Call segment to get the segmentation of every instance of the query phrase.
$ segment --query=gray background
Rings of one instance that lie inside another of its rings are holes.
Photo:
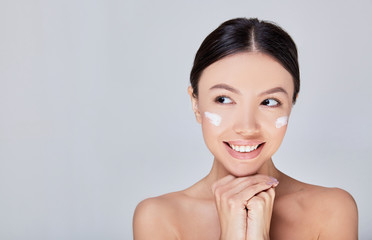
[[[302,79],[302,86],[298,102],[294,108],[286,138],[274,159],[277,167],[291,176],[303,181],[325,186],[344,188],[354,196],[358,204],[360,217],[360,239],[372,239],[371,186],[372,148],[371,144],[372,30],[372,1],[229,1],[107,1],[12,1],[0,0],[0,239],[132,239],[131,221],[135,206],[141,199],[186,188],[207,174],[213,159],[204,144],[199,126],[194,119],[186,89],[194,55],[204,37],[225,20],[241,16],[256,17],[276,22],[289,32],[298,45]]]

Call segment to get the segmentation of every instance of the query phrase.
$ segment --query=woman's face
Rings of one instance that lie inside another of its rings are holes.
[[[201,124],[205,143],[218,162],[230,173],[236,176],[243,176],[255,174],[266,161],[270,159],[280,146],[285,134],[287,120],[291,112],[294,87],[291,74],[273,58],[266,54],[255,52],[245,52],[228,56],[207,67],[203,72],[198,85],[199,90],[197,99],[192,97],[193,109],[198,120]],[[190,86],[189,93],[193,92]]]

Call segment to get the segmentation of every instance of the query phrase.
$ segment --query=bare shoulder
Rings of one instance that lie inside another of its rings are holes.
[[[358,239],[358,212],[356,203],[354,199],[351,194],[344,190],[339,188],[330,188],[316,187],[320,189],[314,190],[320,193],[315,195],[316,199],[317,206],[321,211],[321,216],[324,221],[322,227],[320,231],[319,239]]]
[[[135,240],[148,239],[178,239],[178,234],[176,230],[177,216],[177,212],[176,210],[180,204],[179,202],[183,197],[181,192],[175,192],[155,197],[146,199],[140,202],[137,206],[134,213],[133,222],[133,235]]]
[[[344,190],[340,188],[332,188],[302,183],[302,186],[300,191],[298,192],[301,194],[309,200],[311,200],[314,204],[314,200],[316,203],[320,202],[323,204],[332,202],[333,204],[341,202],[352,203],[356,203],[351,195],[351,194]]]
[[[344,190],[339,188],[329,188],[306,184],[305,185],[303,193],[303,200],[312,214],[313,221],[319,221],[319,235],[318,239],[358,239],[358,212],[356,203],[351,194]]]
[[[342,214],[346,215],[350,217],[353,215],[357,218],[357,208],[356,203],[354,199],[351,194],[344,190],[339,188],[330,188],[313,185],[305,184],[307,185],[304,190],[304,197],[308,202],[310,204],[315,208],[322,210],[321,212],[329,217],[336,214]]]

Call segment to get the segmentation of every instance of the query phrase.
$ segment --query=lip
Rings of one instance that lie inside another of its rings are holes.
[[[239,140],[235,141],[223,142],[229,154],[233,157],[240,160],[248,160],[256,158],[259,155],[263,148],[265,144],[264,142],[260,141],[252,141]],[[256,149],[250,152],[246,152],[244,153],[238,152],[232,149],[228,144],[239,145],[252,146],[261,144],[260,145],[257,149]]]
[[[255,140],[235,140],[231,141],[226,141],[226,143],[234,145],[245,146],[253,146],[258,145],[264,143],[263,141]]]

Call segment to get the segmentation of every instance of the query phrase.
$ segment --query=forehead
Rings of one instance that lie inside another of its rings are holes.
[[[205,69],[200,77],[199,86],[199,92],[205,91],[216,84],[223,83],[231,85],[241,90],[254,91],[261,91],[276,87],[281,87],[286,89],[289,93],[293,93],[294,89],[293,79],[290,73],[276,60],[272,57],[266,54],[258,52],[244,52],[228,56],[212,64]]]

